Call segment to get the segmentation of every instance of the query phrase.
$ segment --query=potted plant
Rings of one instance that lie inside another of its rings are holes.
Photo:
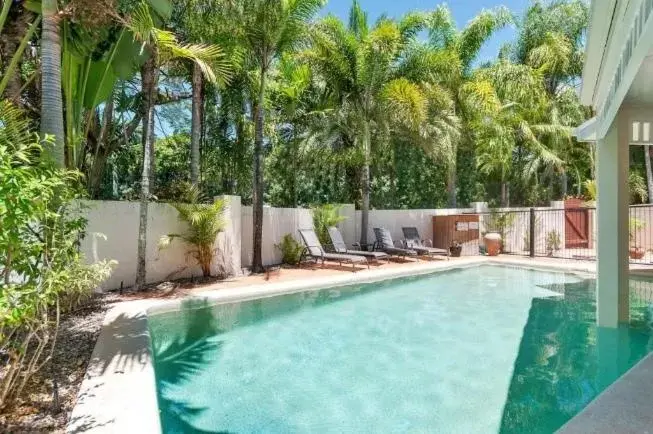
[[[484,241],[486,252],[488,256],[497,256],[501,251],[502,238],[499,232],[487,232],[484,237]]]
[[[631,245],[629,249],[629,257],[632,259],[642,259],[645,254],[645,250],[640,246],[636,244],[636,232],[646,227],[645,222],[636,218],[629,218],[629,238]]]
[[[458,241],[454,241],[450,247],[449,246],[450,256],[455,257],[460,257],[461,255],[462,250],[462,246]]]

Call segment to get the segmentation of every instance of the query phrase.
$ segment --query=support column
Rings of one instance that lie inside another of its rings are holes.
[[[629,159],[628,146],[629,137],[628,118],[622,111],[615,119],[607,134],[598,144],[597,157],[597,174],[598,190],[597,213],[598,224],[597,305],[597,322],[600,327],[616,327],[621,322],[627,322],[629,317],[628,260],[629,235],[628,220],[629,200],[628,179]]]

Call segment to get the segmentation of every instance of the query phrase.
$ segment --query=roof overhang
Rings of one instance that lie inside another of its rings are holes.
[[[597,118],[593,117],[582,124],[573,130],[573,136],[580,142],[587,142],[592,143],[597,141]]]
[[[611,33],[617,4],[617,0],[605,0],[601,1],[591,1],[590,20],[585,51],[585,61],[583,70],[581,91],[580,96],[582,104],[592,106],[595,101],[596,94],[595,90],[604,64],[604,56],[608,49],[609,37]]]

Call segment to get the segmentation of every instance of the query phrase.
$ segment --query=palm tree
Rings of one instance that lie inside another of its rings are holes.
[[[483,45],[499,30],[510,24],[513,20],[511,13],[504,7],[483,11],[469,22],[462,30],[458,30],[448,7],[439,5],[428,17],[429,42],[415,53],[421,60],[422,72],[431,75],[431,79],[441,84],[449,89],[454,98],[456,113],[465,123],[469,122],[470,114],[464,110],[464,106],[459,97],[460,89],[471,76],[473,64],[476,60]],[[457,172],[456,164],[457,148],[454,148],[454,155],[448,168],[447,188],[449,200],[448,206],[454,209],[457,205]],[[472,142],[469,134],[464,134],[463,144]],[[463,128],[463,131],[469,132],[470,128]]]
[[[432,153],[442,152],[445,144],[452,144],[457,133],[457,120],[448,107],[438,105],[448,95],[446,91],[435,84],[413,82],[401,76],[401,62],[410,44],[415,42],[417,33],[424,27],[424,17],[420,14],[408,14],[398,22],[385,18],[379,20],[373,28],[369,28],[366,14],[360,7],[358,1],[354,1],[350,13],[348,27],[331,15],[318,23],[312,37],[312,47],[307,55],[324,82],[326,91],[333,103],[330,128],[336,128],[361,150],[362,157],[361,172],[362,195],[361,206],[361,228],[360,243],[367,246],[368,221],[371,188],[370,171],[373,139],[384,140],[388,135],[399,136],[403,135],[413,143],[425,145]],[[443,136],[437,138],[437,132],[446,132]],[[334,136],[330,131],[326,136]]]
[[[141,68],[141,76],[143,100],[141,106],[143,123],[142,134],[143,155],[140,200],[139,228],[136,289],[140,288],[146,281],[146,261],[148,208],[154,156],[154,142],[153,123],[154,109],[158,92],[158,80],[159,68],[167,62],[180,59],[194,62],[208,81],[213,82],[228,80],[230,64],[224,57],[222,50],[217,46],[180,44],[173,33],[155,28],[154,23],[153,12],[147,5],[143,4],[133,14],[129,27],[136,37],[149,52],[149,58]]]
[[[63,107],[61,83],[61,58],[60,21],[58,14],[57,0],[43,0],[41,5],[43,18],[41,40],[41,99],[42,103],[41,110],[41,135],[53,135],[53,145],[48,151],[54,163],[61,167],[65,166]]]
[[[644,152],[644,156],[646,175],[647,185],[648,199],[648,203],[653,203],[653,169],[651,163],[651,145],[644,145],[643,148]]]
[[[190,181],[194,186],[198,186],[200,181],[200,144],[202,129],[203,84],[203,79],[201,70],[197,64],[194,64],[192,72],[192,94],[191,117],[191,144]]]
[[[498,175],[501,186],[501,206],[509,206],[510,191],[508,181],[514,166],[515,155],[519,155],[521,173],[516,174],[524,179],[531,179],[544,169],[553,171],[562,169],[564,162],[556,155],[571,142],[571,128],[561,125],[557,117],[555,107],[547,96],[541,74],[528,65],[514,64],[504,59],[489,67],[478,70],[470,81],[460,90],[465,106],[476,108],[475,115],[471,123],[477,145],[477,167],[481,173]]]
[[[262,243],[264,179],[263,181],[265,105],[268,75],[275,61],[284,53],[296,47],[303,39],[306,33],[308,22],[324,4],[324,0],[243,0],[232,5],[226,11],[229,18],[233,22],[239,23],[240,29],[239,33],[250,61],[256,66],[257,84],[254,90],[253,112],[255,127],[254,152],[253,207],[253,250],[252,271],[257,272],[263,271],[262,256]]]
[[[550,103],[550,123],[557,126],[572,127],[580,124],[589,118],[590,114],[587,108],[582,107],[574,88],[579,85],[584,60],[585,36],[589,13],[588,5],[583,0],[571,0],[567,2],[534,2],[529,6],[519,27],[519,34],[516,43],[507,52],[514,62],[531,66],[540,76]],[[588,171],[579,162],[590,161],[589,148],[585,145],[580,145],[573,140],[558,140],[560,136],[553,135],[543,141],[548,147],[557,148],[560,155],[566,155],[565,162],[556,172],[560,182],[560,190],[563,197],[567,190],[568,178],[567,173],[575,173],[577,178],[577,189],[581,188],[582,178],[579,170]]]
[[[172,27],[179,30],[180,37],[189,41],[204,43],[209,41],[224,48],[228,53],[229,37],[229,33],[224,29],[225,25],[223,11],[231,0],[181,0],[173,3]],[[203,132],[204,116],[205,84],[201,69],[198,64],[192,64],[190,78],[192,90],[191,117],[190,163],[190,180],[192,185],[199,186],[200,178],[200,151]]]

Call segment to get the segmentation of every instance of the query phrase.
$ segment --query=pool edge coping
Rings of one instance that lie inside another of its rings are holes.
[[[67,433],[91,432],[95,433],[118,432],[137,432],[162,433],[161,429],[147,318],[148,314],[176,310],[184,300],[193,299],[208,300],[215,304],[227,303],[321,289],[329,287],[368,283],[404,277],[424,275],[482,265],[495,265],[512,266],[546,271],[591,274],[595,273],[595,263],[554,263],[530,258],[496,257],[481,257],[465,258],[458,260],[417,263],[413,266],[380,270],[373,273],[353,273],[296,280],[236,287],[211,289],[174,300],[148,299],[122,302],[110,309],[106,314],[66,429]]]

